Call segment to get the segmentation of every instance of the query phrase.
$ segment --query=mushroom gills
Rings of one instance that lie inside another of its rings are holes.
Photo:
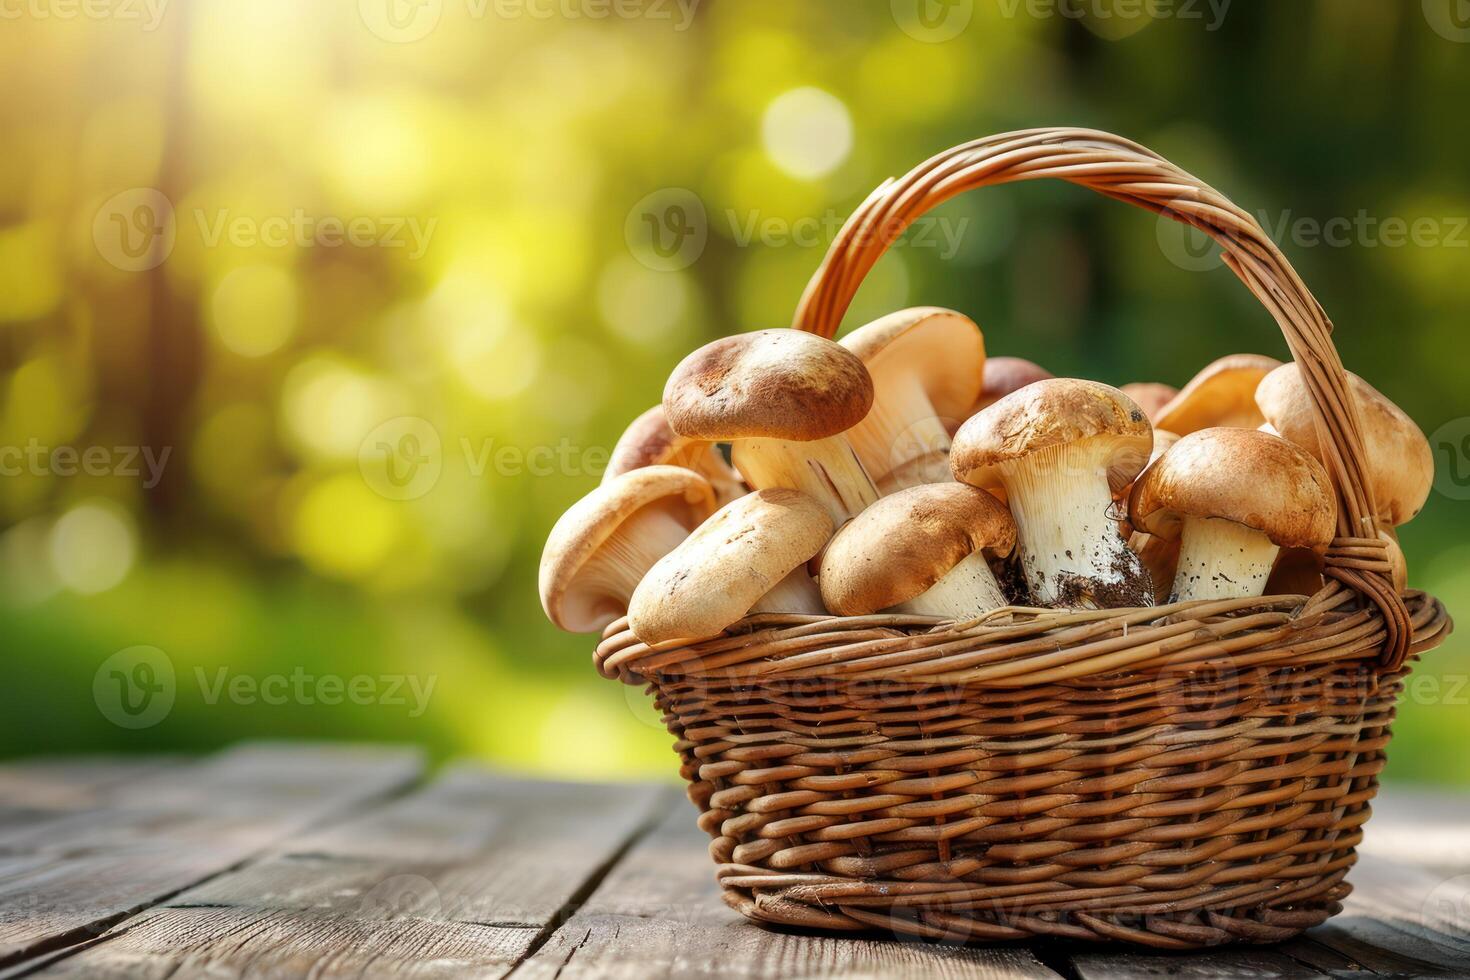
[[[762,438],[739,439],[733,443],[732,462],[751,486],[757,489],[782,488],[805,492],[825,506],[838,526],[860,512],[879,498],[876,487],[846,439],[836,436],[807,442]]]
[[[1256,597],[1261,596],[1280,548],[1264,534],[1234,521],[1210,517],[1184,517],[1181,528],[1179,561],[1172,592],[1173,601]]]
[[[803,564],[788,574],[751,607],[750,613],[770,613],[816,615],[828,615],[821,599],[820,591]]]
[[[920,380],[910,373],[890,378],[879,386],[873,406],[864,421],[845,434],[869,473],[876,474],[877,487],[886,495],[911,486],[953,481],[948,459],[951,440],[943,420],[937,417]]]
[[[1043,605],[1076,608],[1111,608],[1154,605],[1153,586],[1148,572],[1134,552],[1129,549],[1109,511],[1113,504],[1104,452],[1086,441],[1048,448],[1002,465],[1000,474],[1016,524],[1020,559],[1033,600]]]
[[[645,574],[656,562],[675,548],[689,535],[689,529],[662,507],[648,506],[631,516],[602,545],[586,566],[586,581],[590,592],[610,597],[618,607],[617,615],[622,615],[622,608]]]
[[[1008,604],[982,552],[976,551],[964,558],[927,590],[914,598],[885,610],[891,613],[930,616],[964,622]]]

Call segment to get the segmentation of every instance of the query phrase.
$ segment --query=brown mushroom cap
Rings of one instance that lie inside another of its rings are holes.
[[[740,619],[784,578],[814,556],[830,539],[834,525],[825,507],[806,494],[792,489],[759,489],[724,506],[649,570],[628,605],[630,624],[636,637],[648,644],[709,638]]]
[[[669,427],[661,403],[640,414],[625,430],[614,447],[603,476],[604,483],[627,472],[653,465],[665,464],[689,446],[703,447],[708,445],[706,441],[687,439],[677,434]]]
[[[680,363],[666,384],[663,403],[670,427],[681,436],[712,441],[751,438],[811,441],[838,435],[862,420],[870,409],[874,395],[872,381],[861,360],[841,345],[813,334],[791,329],[770,329],[723,338],[694,351]]]
[[[1422,509],[1432,487],[1434,475],[1434,455],[1422,431],[1406,413],[1355,373],[1347,373],[1349,388],[1357,400],[1370,479],[1379,515],[1395,527],[1408,522]],[[1311,399],[1295,363],[1279,366],[1261,382],[1255,397],[1269,424],[1286,439],[1325,461],[1319,439]]]
[[[918,307],[890,314],[859,328],[840,340],[840,344],[862,360],[876,384],[887,372],[910,372],[919,378],[937,417],[942,419],[962,417],[979,396],[986,355],[982,333],[974,322],[960,313],[938,307]]]
[[[1142,408],[1151,421],[1155,421],[1163,408],[1179,394],[1178,389],[1166,384],[1154,382],[1134,382],[1121,386],[1120,390]]]
[[[955,436],[950,458],[955,480],[986,488],[1000,484],[998,467],[1039,451],[1093,439],[1103,440],[1109,451],[1107,465],[1110,488],[1115,492],[1127,485],[1146,464],[1152,444],[1152,430],[1143,411],[1119,390],[1097,382],[1078,379],[1039,380],[1007,395],[968,420]]]
[[[611,454],[601,482],[605,484],[627,472],[654,465],[675,465],[694,470],[709,479],[721,501],[727,501],[744,493],[744,486],[738,473],[725,460],[713,443],[680,436],[669,427],[661,403],[645,411],[630,424],[619,439]]]
[[[917,485],[880,499],[840,529],[823,554],[819,579],[824,602],[836,615],[865,615],[912,600],[929,589],[965,558],[978,550],[990,557],[1006,556],[1015,548],[1016,528],[1008,510],[986,491],[958,483]]]
[[[1129,503],[1130,520],[1137,529],[1167,539],[1178,537],[1185,517],[1226,519],[1260,532],[1280,547],[1324,551],[1336,533],[1336,504],[1331,485],[1323,466],[1305,451],[1283,439],[1252,429],[1214,426],[1183,437],[1155,461],[1136,482]]]
[[[660,507],[691,531],[715,511],[715,495],[710,483],[694,471],[674,466],[651,466],[629,472],[599,487],[568,508],[554,526],[543,550],[538,579],[542,607],[553,624],[573,632],[590,632],[601,628],[623,613],[606,595],[582,588],[582,573],[592,558],[628,520],[646,508]]]
[[[1054,375],[1050,371],[1031,361],[1022,358],[1009,356],[987,357],[983,369],[981,393],[968,414],[974,414],[992,404],[1000,398],[1036,381],[1052,379]]]
[[[1156,427],[1184,435],[1202,428],[1220,426],[1258,427],[1263,420],[1254,402],[1255,389],[1262,379],[1282,363],[1276,359],[1262,355],[1245,353],[1225,356],[1208,364],[1189,381],[1170,402],[1159,409],[1153,421]]]

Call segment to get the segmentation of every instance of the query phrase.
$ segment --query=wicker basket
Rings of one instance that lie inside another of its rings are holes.
[[[794,326],[831,338],[863,277],[898,234],[923,212],[973,187],[1048,177],[1066,180],[1200,228],[1220,242],[1227,263],[1275,317],[1307,382],[1340,490],[1339,535],[1326,556],[1326,587],[1314,596],[1191,602],[1153,608],[1086,611],[1005,609],[969,625],[912,616],[752,616],[715,639],[679,648],[649,649],[619,620],[607,629],[594,657],[604,676],[649,686],[673,734],[727,902],[752,919],[801,927],[884,931],[942,939],[987,941],[1049,936],[1177,948],[1284,939],[1337,913],[1376,785],[1408,659],[1441,643],[1452,625],[1439,601],[1420,592],[1396,593],[1377,530],[1359,428],[1327,316],[1253,218],[1208,186],[1135,143],[1101,132],[1048,128],[981,139],[947,151],[873,193],[846,224],[801,299]]]

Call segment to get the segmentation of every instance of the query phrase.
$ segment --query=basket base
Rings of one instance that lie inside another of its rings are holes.
[[[1261,944],[1281,942],[1322,923],[1342,910],[1341,900],[1352,890],[1340,870],[1309,887],[1315,896],[1281,904],[1159,910],[1118,910],[1105,901],[1036,902],[1028,909],[1019,902],[1001,897],[955,902],[936,899],[920,903],[895,904],[891,893],[912,883],[880,881],[863,882],[870,894],[830,904],[814,903],[792,895],[790,889],[745,886],[750,869],[724,864],[719,870],[725,903],[758,923],[832,932],[864,932],[941,943],[989,943],[1046,938],[1084,942],[1124,943],[1168,950],[1193,950],[1235,943]],[[1258,901],[1279,901],[1281,896],[1258,896]]]

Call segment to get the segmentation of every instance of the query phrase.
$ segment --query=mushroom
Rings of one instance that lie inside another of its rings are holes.
[[[837,526],[878,498],[877,489],[843,433],[864,419],[873,403],[873,384],[861,360],[839,344],[809,333],[791,329],[770,329],[724,338],[696,350],[680,363],[666,385],[663,404],[671,429],[686,438],[732,442],[732,462],[754,490],[778,487],[801,490],[824,504]]]
[[[1254,393],[1259,382],[1282,363],[1273,358],[1256,354],[1232,354],[1213,361],[1194,376],[1179,393],[1152,417],[1156,428],[1170,431],[1182,436],[1206,427],[1221,426],[1257,428],[1264,420],[1254,401]]]
[[[1120,529],[1130,549],[1139,556],[1153,583],[1155,600],[1159,602],[1165,601],[1177,567],[1179,544],[1177,539],[1171,540],[1160,538],[1135,529],[1128,517],[1128,498],[1132,489],[1132,484],[1113,497],[1119,518]],[[1153,446],[1149,458],[1150,464],[1181,438],[1176,434],[1162,430],[1155,430]]]
[[[839,530],[823,554],[818,580],[826,607],[837,615],[865,615],[878,611],[924,615],[964,622],[1009,604],[987,562],[1008,555],[1015,545],[1016,527],[1006,508],[987,492],[963,484],[948,482],[912,487],[883,498]]]
[[[969,318],[949,310],[929,306],[896,312],[859,328],[839,342],[863,361],[872,379],[875,395],[872,410],[846,434],[848,439],[882,494],[917,485],[951,481],[948,460],[951,439],[944,420],[962,417],[979,396],[986,353],[981,331]]]
[[[987,358],[984,365],[982,389],[979,398],[969,411],[971,415],[981,411],[1002,397],[1029,384],[1042,380],[1052,379],[1054,375],[1043,367],[1023,358],[1008,356]]]
[[[1417,515],[1427,499],[1434,480],[1434,455],[1422,431],[1401,409],[1357,375],[1348,373],[1348,387],[1358,405],[1364,447],[1368,463],[1366,476],[1370,482],[1380,522],[1393,528],[1404,524]],[[1328,466],[1328,461],[1320,443],[1315,414],[1298,366],[1293,363],[1275,369],[1261,382],[1255,397],[1267,423],[1282,437],[1299,446]]]
[[[1166,384],[1154,382],[1133,382],[1122,386],[1120,390],[1142,408],[1151,421],[1156,421],[1161,409],[1179,394],[1178,389]]]
[[[701,475],[682,467],[656,465],[630,471],[600,486],[569,508],[555,524],[545,545],[539,571],[539,589],[543,608],[554,625],[571,632],[596,632],[626,612],[627,603],[644,574],[659,559],[679,545],[687,535],[716,509],[713,487]]]
[[[1156,537],[1180,540],[1180,552],[1171,595],[1176,601],[1260,596],[1281,548],[1305,548],[1321,554],[1335,535],[1336,506],[1331,484],[1321,464],[1298,446],[1254,429],[1211,427],[1183,437],[1138,478],[1128,503],[1133,526]]]
[[[965,423],[955,438],[950,460],[955,479],[985,489],[999,485],[1005,490],[1017,527],[1020,561],[1034,600],[1045,605],[1092,608],[1152,605],[1152,584],[1139,559],[1126,545],[1112,516],[1113,494],[1130,483],[1147,462],[1153,433],[1141,409],[1117,389],[1096,382],[1074,379],[1040,380],[1003,397]]]
[[[628,610],[633,633],[645,643],[690,642],[716,635],[751,612],[827,615],[820,594],[805,565],[829,541],[834,527],[826,508],[806,494],[790,489],[771,488],[756,491],[727,504],[651,568],[634,592]]]
[[[653,465],[676,465],[695,471],[706,478],[714,488],[718,500],[723,504],[747,492],[739,474],[727,463],[714,443],[682,437],[669,428],[663,407],[660,403],[645,411],[628,426],[614,447],[602,480],[605,484],[627,472]]]

